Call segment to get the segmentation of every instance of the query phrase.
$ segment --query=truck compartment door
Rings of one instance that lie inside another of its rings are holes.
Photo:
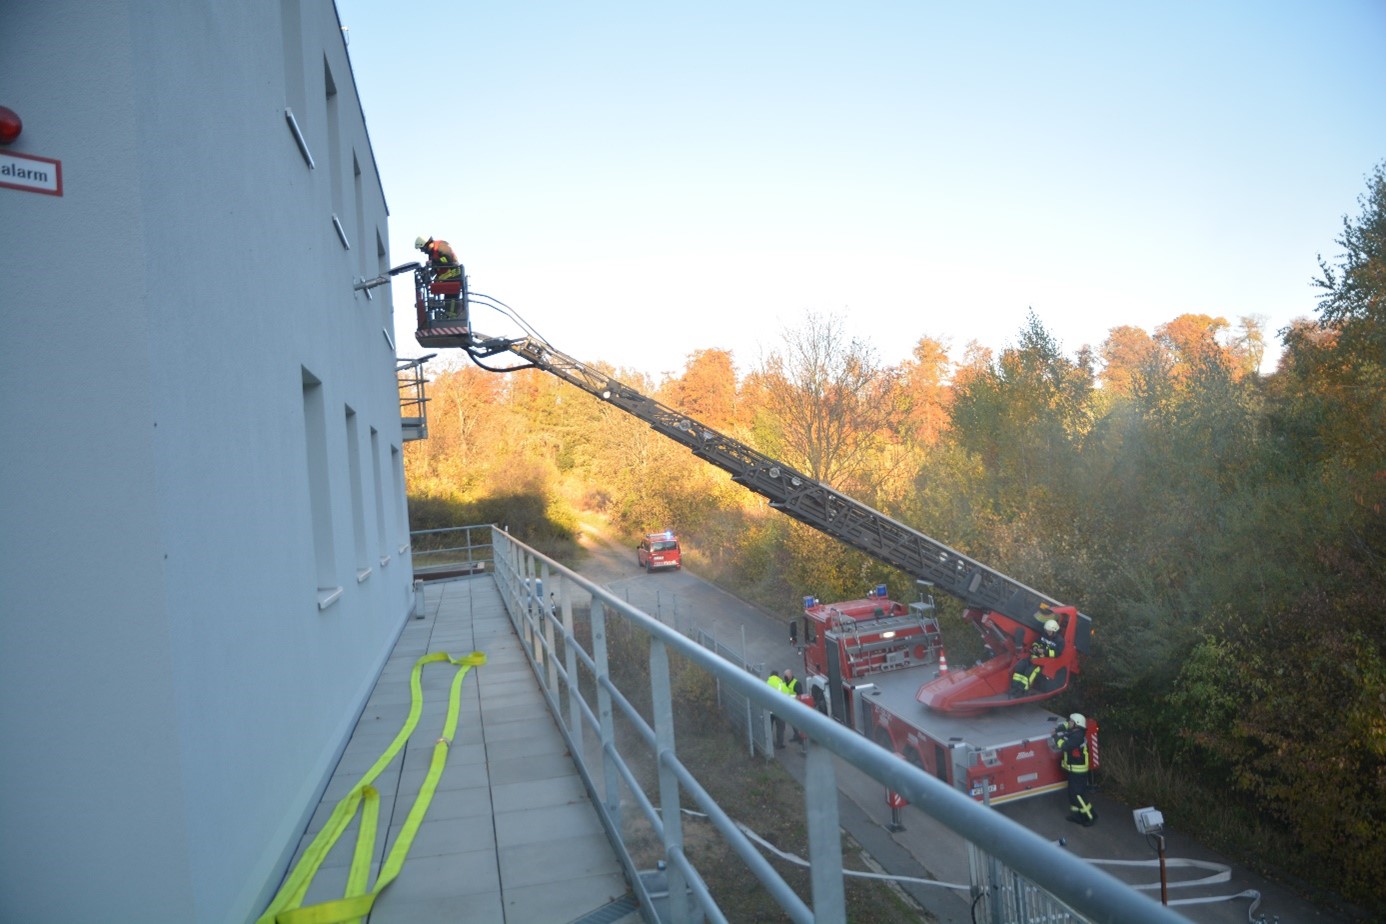
[[[838,639],[825,634],[825,656],[829,690],[831,715],[839,722],[850,726],[842,687],[841,666],[841,658]]]

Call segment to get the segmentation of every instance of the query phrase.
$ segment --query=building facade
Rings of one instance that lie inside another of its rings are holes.
[[[0,5],[0,103],[22,118],[22,132],[0,148],[0,249],[4,334],[0,339],[0,517],[5,553],[0,556],[0,866],[0,919],[20,921],[247,921],[268,901],[413,602],[389,286],[358,292],[353,284],[388,268],[387,208],[332,0],[160,3],[17,0]]]

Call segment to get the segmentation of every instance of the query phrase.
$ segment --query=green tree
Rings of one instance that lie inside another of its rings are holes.
[[[1291,347],[1315,347],[1299,351],[1295,357],[1298,370],[1319,398],[1327,426],[1332,427],[1346,463],[1365,474],[1386,469],[1386,162],[1377,166],[1368,181],[1368,192],[1358,200],[1362,210],[1356,219],[1345,217],[1343,234],[1336,242],[1344,249],[1335,267],[1320,257],[1321,277],[1314,282],[1322,293],[1318,304],[1319,326],[1331,335],[1312,343],[1302,340]]]
[[[1077,447],[1092,425],[1090,400],[1095,379],[1090,366],[1069,359],[1032,311],[1016,345],[1005,349],[993,363],[964,365],[955,390],[952,423],[961,447],[980,456],[993,486],[992,497],[998,511],[1014,515],[1028,508],[1049,520],[1072,512],[1053,509],[1049,502],[1067,493]]]
[[[1340,333],[1340,347],[1345,357],[1381,387],[1382,362],[1386,355],[1386,162],[1377,165],[1368,179],[1368,191],[1358,199],[1362,213],[1355,219],[1344,216],[1342,236],[1335,241],[1344,249],[1336,265],[1331,265],[1320,256],[1319,263],[1322,276],[1313,282],[1322,292],[1318,306],[1321,324]]]

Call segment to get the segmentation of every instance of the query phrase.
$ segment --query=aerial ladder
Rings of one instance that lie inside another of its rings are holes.
[[[417,340],[424,347],[461,347],[480,367],[501,373],[536,367],[643,421],[654,430],[688,448],[696,456],[728,472],[735,482],[768,499],[770,506],[963,602],[964,617],[978,629],[992,656],[970,669],[943,674],[920,690],[918,700],[941,712],[968,711],[1044,700],[1061,692],[1079,669],[1078,655],[1089,651],[1092,624],[1088,616],[965,555],[740,442],[558,350],[534,333],[514,338],[490,337],[476,333],[470,325],[471,299],[494,300],[468,291],[464,268],[460,280],[438,281],[427,266],[412,264],[391,272],[415,269]],[[1019,697],[1008,694],[1012,666],[1038,640],[1044,620],[1052,616],[1062,622],[1065,656],[1045,668],[1046,682]],[[522,364],[498,368],[487,363],[505,352],[521,359]]]

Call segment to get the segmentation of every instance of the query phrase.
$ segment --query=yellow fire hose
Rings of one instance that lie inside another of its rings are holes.
[[[486,663],[486,654],[476,651],[459,659],[442,652],[422,656],[412,667],[410,678],[411,706],[406,723],[386,750],[345,797],[339,801],[324,828],[319,832],[256,924],[335,924],[358,921],[369,913],[377,896],[397,877],[430,804],[446,762],[459,718],[461,685],[470,668]],[[379,873],[374,888],[368,890],[369,868],[378,826],[379,792],[370,784],[396,757],[417,726],[423,702],[420,678],[424,665],[445,661],[460,668],[453,677],[443,734],[435,743],[429,769],[406,820]],[[322,863],[360,808],[363,812],[343,898],[304,907],[300,905]]]

